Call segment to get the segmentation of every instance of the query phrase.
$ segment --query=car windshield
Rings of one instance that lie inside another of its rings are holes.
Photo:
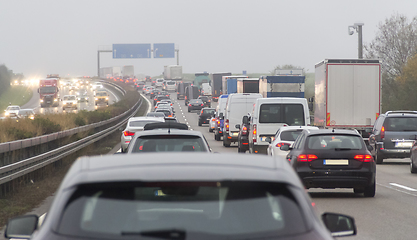
[[[175,85],[175,82],[167,82],[167,85]]]
[[[13,106],[9,106],[9,108],[8,106],[6,110],[9,111],[13,111],[21,109],[19,108],[21,107]]]
[[[327,134],[325,135],[313,135],[308,137],[307,141],[307,145],[309,149],[317,149],[321,150],[332,149],[353,149],[358,150],[363,148],[363,141],[361,137],[360,136],[350,135],[339,135]]]
[[[199,97],[199,99],[201,99],[203,101],[208,101],[208,97]]]
[[[153,135],[151,136],[142,136],[137,138],[134,145],[132,152],[180,152],[184,151],[203,152],[207,151],[206,145],[204,141],[201,137],[192,135]]]
[[[107,96],[107,92],[98,92],[97,91],[96,96]]]
[[[263,182],[237,181],[193,182],[182,182],[110,182],[79,185],[74,191],[66,204],[61,220],[58,224],[57,230],[58,234],[75,237],[109,239],[129,239],[141,237],[155,237],[151,239],[166,239],[160,237],[162,233],[183,233],[188,237],[179,239],[215,239],[220,237],[224,239],[250,239],[288,237],[307,231],[304,215],[299,203],[295,200],[301,197],[291,186],[277,183]]]
[[[295,141],[295,139],[299,136],[302,131],[302,129],[297,129],[295,130],[283,131],[280,135],[281,140],[288,141]]]
[[[290,126],[298,126],[305,125],[304,118],[304,109],[302,104],[262,104],[260,109],[259,116],[259,123],[285,123]]]
[[[76,100],[76,96],[64,96],[64,100]]]
[[[191,102],[189,103],[202,103],[202,100],[200,99],[193,99],[189,101]]]
[[[415,117],[389,117],[385,119],[384,125],[385,131],[417,131],[417,118]]]
[[[214,113],[215,111],[215,109],[204,109],[203,112],[203,114],[209,114],[210,115]]]
[[[140,120],[142,121],[130,121],[129,124],[130,127],[143,127],[147,124],[149,123],[153,123],[160,122],[160,121],[144,120]]]
[[[33,110],[20,110],[19,113],[19,115],[29,115],[34,114]]]
[[[50,87],[40,87],[39,89],[40,93],[55,93],[57,90],[57,88],[53,86],[48,86]]]

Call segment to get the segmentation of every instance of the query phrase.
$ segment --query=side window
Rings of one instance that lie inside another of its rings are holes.
[[[380,116],[376,121],[374,125],[374,129],[372,130],[376,131],[380,131],[381,128],[385,119],[385,116]]]
[[[294,149],[300,149],[301,143],[305,137],[305,134],[302,133],[296,140],[294,143],[293,148]]]

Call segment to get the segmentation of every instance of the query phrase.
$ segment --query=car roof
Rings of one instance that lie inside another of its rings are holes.
[[[74,163],[64,179],[61,188],[68,188],[78,184],[89,183],[124,181],[225,181],[230,180],[234,181],[238,180],[243,181],[262,181],[279,182],[303,188],[299,179],[288,163],[284,161],[278,161],[274,157],[255,155],[247,155],[225,154],[171,152],[169,153],[158,153],[122,154],[88,157],[81,157]]]
[[[279,128],[279,131],[285,131],[297,129],[302,129],[300,130],[306,129],[315,130],[319,130],[319,128],[314,126],[283,126]]]
[[[306,129],[303,131],[307,131],[308,133],[308,135],[312,135],[335,134],[353,135],[360,136],[360,135],[356,130],[344,129],[322,129],[316,130]]]
[[[387,111],[384,115],[387,117],[397,117],[401,116],[402,118],[402,116],[407,117],[417,117],[417,111]]]
[[[186,130],[171,128],[165,128],[163,129],[159,129],[149,130],[138,132],[135,133],[135,139],[136,137],[147,136],[166,135],[168,134],[173,135],[194,136],[202,137],[203,139],[203,136],[201,132],[192,130]]]
[[[161,121],[161,117],[153,117],[147,116],[143,116],[141,117],[133,117],[129,118],[128,122],[135,121],[143,121],[152,120]]]

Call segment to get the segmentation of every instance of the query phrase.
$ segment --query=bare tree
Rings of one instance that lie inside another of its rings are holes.
[[[305,71],[304,68],[300,67],[301,66],[297,66],[290,64],[286,64],[281,66],[279,65],[278,65],[271,71],[269,72],[273,75],[275,74],[275,70],[278,69],[301,69],[303,70],[303,74],[305,75]]]
[[[378,25],[379,31],[372,42],[364,45],[366,58],[380,59],[382,62],[384,72],[389,80],[394,80],[396,76],[400,75],[404,66],[409,58],[415,55],[417,51],[417,19],[415,16],[410,23],[405,15],[395,14]]]

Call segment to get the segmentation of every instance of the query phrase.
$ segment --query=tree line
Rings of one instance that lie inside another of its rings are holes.
[[[4,65],[0,65],[0,95],[7,91],[10,87],[10,85],[12,77],[12,72],[3,64]]]
[[[364,45],[365,57],[369,59],[377,59],[381,60],[382,66],[382,112],[390,110],[417,110],[417,96],[414,94],[417,89],[417,20],[415,16],[410,22],[405,15],[398,14],[394,14],[378,25],[378,31],[374,39],[369,43]]]

